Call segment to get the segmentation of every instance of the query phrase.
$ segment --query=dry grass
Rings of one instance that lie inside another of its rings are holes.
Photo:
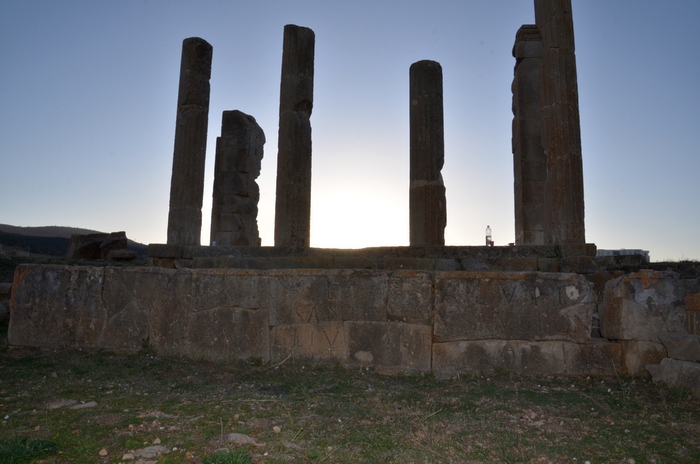
[[[224,439],[232,431],[253,437],[257,444],[240,446],[256,463],[319,462],[370,463],[583,462],[674,462],[700,463],[700,401],[682,390],[667,390],[642,379],[598,379],[524,378],[506,373],[441,380],[428,376],[390,377],[332,366],[315,367],[291,359],[277,367],[251,363],[224,365],[159,358],[151,353],[129,356],[108,353],[60,352],[8,348],[0,353],[0,443],[19,438],[55,442],[61,449],[44,462],[121,462],[124,454],[159,441],[170,450],[157,463],[237,462],[212,457],[221,450],[237,448]],[[58,398],[97,402],[97,407],[86,409],[47,409],[47,405]],[[98,454],[104,447],[109,454],[103,458]]]

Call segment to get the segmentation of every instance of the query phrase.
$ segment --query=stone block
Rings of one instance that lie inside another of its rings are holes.
[[[388,274],[376,271],[346,270],[330,274],[328,278],[328,293],[327,297],[330,313],[340,315],[340,321],[387,321]]]
[[[623,372],[630,375],[647,375],[646,366],[650,364],[658,364],[661,360],[667,356],[666,350],[662,344],[657,342],[629,340],[620,340],[618,343],[621,349],[622,362]]]
[[[179,245],[165,244],[148,244],[148,256],[151,258],[178,259],[183,258],[183,246]]]
[[[541,342],[495,340],[477,340],[475,341],[458,341],[433,344],[433,371],[440,376],[447,376],[465,372],[475,373],[482,372],[490,372],[502,369],[526,375],[547,375],[562,374],[566,372],[565,353],[564,347],[570,343],[559,341]]]
[[[676,388],[683,387],[689,389],[696,396],[700,397],[700,363],[676,360],[669,358],[664,358],[659,364],[646,366],[653,379],[654,383],[662,383],[671,388]]]
[[[218,361],[229,361],[240,359],[258,358],[265,362],[269,360],[269,334],[268,311],[263,309],[255,310],[233,307],[217,307],[204,311],[199,311],[191,314],[186,333],[187,337],[184,343],[179,343],[179,350],[171,351],[171,354],[186,356],[190,358]]]
[[[431,324],[432,320],[433,296],[433,284],[431,274],[426,272],[416,271],[397,271],[390,275],[388,283],[387,316],[388,320],[420,324]]]
[[[377,269],[377,262],[373,259],[365,257],[359,256],[335,256],[333,263],[333,268],[344,269]]]
[[[56,265],[36,265],[24,264],[19,266],[15,272],[12,297],[10,305],[11,317],[8,332],[8,341],[10,345],[55,348],[96,348],[107,319],[102,303],[102,288],[105,269],[96,267],[76,267]]]
[[[11,297],[12,283],[0,283],[0,300],[8,299],[8,301]]]
[[[435,267],[435,260],[428,258],[387,257],[378,259],[378,269],[396,269],[417,270],[432,271]]]
[[[429,372],[431,368],[431,330],[429,326],[412,324],[388,322],[345,322],[345,336],[348,349],[347,366],[369,366],[384,372]]]
[[[684,291],[676,273],[644,270],[626,275],[610,281],[605,286],[602,301],[599,306],[601,335],[607,339],[657,341],[660,332],[686,333],[686,311],[683,303]]]
[[[342,322],[321,322],[323,323],[305,324],[281,325],[273,327],[270,334],[270,358],[272,362],[284,360],[288,356],[295,358],[307,358],[317,360],[330,360],[340,362],[345,362],[347,358],[347,352],[344,327]]]
[[[134,267],[130,268],[121,268],[107,267],[105,271],[103,297],[104,310],[108,317],[99,344],[100,348],[122,351],[136,352],[149,342],[149,318],[152,311],[158,311],[158,308],[171,307],[173,302],[169,292],[173,291],[171,280],[176,271],[163,269]]]
[[[106,259],[110,251],[115,250],[126,250],[128,245],[126,233],[122,232],[88,234],[80,235],[72,235],[70,241],[66,254],[66,259],[93,260]]]
[[[149,330],[150,344],[159,353],[220,361],[252,358],[269,359],[269,327],[267,305],[267,283],[264,276],[255,271],[237,270],[197,270],[183,269],[175,272],[160,284],[167,286],[159,292],[161,300],[150,308]]]
[[[621,359],[621,347],[619,344],[598,339],[589,344],[569,344],[565,345],[565,359],[567,368],[566,373],[570,375],[603,375],[607,376],[620,374],[622,370]]]
[[[694,362],[700,362],[700,335],[668,333],[659,333],[659,340],[663,345],[668,353],[668,357],[676,360]],[[647,364],[655,364],[651,362]]]
[[[437,341],[477,340],[488,339],[521,340],[559,340],[586,343],[590,338],[592,316],[595,309],[595,294],[590,283],[580,275],[568,274],[488,272],[474,273],[438,273],[435,278],[435,315],[434,334]]]
[[[688,333],[696,335],[700,335],[700,311],[688,311],[686,317],[687,315],[687,324],[686,328]]]
[[[294,275],[281,271],[270,271],[268,275],[269,281],[268,290],[269,296],[270,326],[325,322],[342,320],[341,314],[331,314],[328,302],[328,278],[322,271],[310,270],[296,270]]]

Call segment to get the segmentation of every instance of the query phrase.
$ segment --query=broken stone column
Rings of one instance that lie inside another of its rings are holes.
[[[310,235],[311,186],[311,156],[312,152],[310,119],[313,103],[314,50],[315,38],[314,32],[310,29],[293,25],[286,25],[284,29],[284,37],[280,95],[280,107],[275,216],[275,246],[309,247]]]
[[[517,32],[513,52],[516,62],[512,86],[513,102],[512,148],[514,159],[515,235],[515,245],[545,245],[545,184],[547,176],[547,160],[542,144],[541,88],[543,51],[541,36],[536,25],[523,25]]]
[[[210,83],[212,56],[212,46],[201,38],[188,38],[183,41],[178,100],[169,211],[167,243],[171,245],[200,245],[201,230],[207,130],[210,93]]]
[[[571,0],[535,0],[535,17],[542,39],[543,46],[542,89],[542,115],[543,121],[542,140],[547,159],[547,178],[545,186],[545,216],[546,244],[585,244],[583,181],[577,78]]]
[[[442,71],[440,64],[434,61],[424,60],[410,65],[410,189],[409,194],[410,246],[444,246],[444,231],[446,224],[446,203],[445,188],[441,174],[441,170],[444,164],[444,133]]]
[[[265,139],[264,133],[253,117],[239,111],[223,111],[221,134],[217,139],[210,239],[211,245],[222,246],[261,246],[257,222],[259,190],[256,180],[260,175]]]

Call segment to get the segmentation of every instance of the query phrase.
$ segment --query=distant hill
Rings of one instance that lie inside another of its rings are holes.
[[[46,255],[64,257],[70,242],[70,237],[75,234],[83,235],[86,234],[103,233],[98,231],[87,229],[57,226],[29,227],[21,227],[3,224],[0,224],[0,244],[9,247],[32,253]],[[147,256],[148,246],[128,239],[128,248],[134,251],[138,254],[143,257]]]
[[[91,230],[87,229],[57,226],[25,227],[21,227],[3,224],[0,224],[0,232],[37,237],[60,237],[70,239],[71,236],[75,234],[85,234],[102,233],[99,231]]]

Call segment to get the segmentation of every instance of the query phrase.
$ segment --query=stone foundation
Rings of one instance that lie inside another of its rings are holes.
[[[646,375],[648,366],[661,363],[662,367],[648,369],[651,373],[674,379],[668,372],[677,364],[687,372],[700,357],[700,341],[692,317],[700,287],[699,278],[681,279],[677,274],[648,270],[616,277],[614,271],[600,293],[601,282],[576,273],[485,271],[478,272],[450,271],[355,269],[242,269],[66,266],[29,264],[18,267],[13,286],[8,343],[19,346],[101,349],[136,352],[147,346],[161,354],[225,362],[253,358],[275,363],[290,357],[338,363],[351,367],[368,367],[387,372],[434,373],[439,376],[506,370],[528,375]],[[595,324],[599,317],[602,339]]]

